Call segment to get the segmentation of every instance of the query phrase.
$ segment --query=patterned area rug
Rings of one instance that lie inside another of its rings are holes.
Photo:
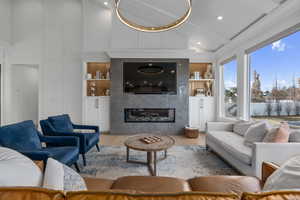
[[[206,151],[202,146],[175,146],[168,150],[168,159],[158,162],[157,167],[159,176],[163,176],[178,177],[186,179],[200,176],[211,175],[237,175],[238,173],[213,153]],[[149,172],[147,166],[133,163],[126,163],[126,148],[124,147],[102,146],[100,152],[98,152],[94,149],[89,152],[86,156],[87,160],[87,167],[82,167],[82,160],[80,159],[81,174],[85,176],[114,179],[123,176],[139,175],[148,176]],[[130,150],[131,159],[145,161],[146,159],[146,153]],[[163,152],[157,155],[159,156],[163,156]]]

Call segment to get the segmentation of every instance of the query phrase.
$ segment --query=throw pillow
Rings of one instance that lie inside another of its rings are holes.
[[[241,136],[244,136],[246,132],[249,128],[252,125],[258,122],[254,121],[244,121],[242,120],[234,124],[234,126],[233,131],[237,134]]]
[[[278,169],[267,179],[263,189],[263,191],[288,190],[291,190],[300,189],[300,181],[299,183],[300,177],[300,156],[297,156],[290,159],[286,162]]]
[[[269,129],[269,130],[263,140],[264,143],[272,143],[274,140],[276,134],[278,130],[278,127],[276,127]]]
[[[50,157],[47,161],[45,172],[44,174],[43,187],[48,189],[59,190],[64,190],[64,172],[63,165],[59,162],[51,158]]]
[[[275,135],[274,140],[273,142],[278,143],[288,143],[289,139],[290,131],[289,125],[285,122],[281,124],[281,125],[278,129]]]
[[[245,134],[245,138],[244,143],[246,146],[252,147],[255,142],[262,142],[265,136],[270,128],[269,123],[265,121],[261,121],[261,122],[256,123],[250,126]]]
[[[73,191],[80,191],[87,190],[87,188],[84,179],[75,171],[69,167],[51,158],[50,157],[47,161],[46,170],[45,170],[43,186],[44,188],[56,190]]]
[[[289,142],[291,142],[300,143],[300,130],[296,129],[291,129],[290,137],[289,138]]]
[[[66,165],[63,165],[64,173],[64,190],[67,191],[83,191],[87,190],[87,187],[85,182],[83,178],[75,171],[71,168]]]
[[[39,187],[41,186],[43,175],[41,169],[31,160],[25,156],[14,150],[2,147],[0,147],[0,170],[1,174],[0,179],[0,187],[26,186]]]

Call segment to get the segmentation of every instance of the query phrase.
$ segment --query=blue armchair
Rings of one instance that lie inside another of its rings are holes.
[[[51,137],[43,136],[35,127],[33,121],[26,121],[18,123],[0,127],[0,145],[9,148],[13,149],[27,156],[33,160],[43,160],[45,163],[49,157],[51,157],[67,165],[74,165],[78,172],[79,170],[77,163],[76,163],[79,157],[79,142],[78,138],[74,137]],[[46,143],[46,147],[42,147],[42,143]]]
[[[77,125],[72,123],[70,118],[69,115],[66,114],[62,115],[49,117],[47,120],[41,120],[40,123],[42,130],[44,135],[51,136],[75,136],[79,138],[80,142],[80,146],[79,151],[82,156],[84,166],[86,166],[86,159],[85,155],[92,147],[96,146],[97,150],[100,151],[99,144],[98,146],[99,139],[99,135],[100,135],[98,126]],[[95,132],[90,133],[74,132],[74,129],[84,129],[92,130]]]

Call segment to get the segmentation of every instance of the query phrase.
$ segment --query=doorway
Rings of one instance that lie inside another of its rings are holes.
[[[39,65],[17,64],[13,64],[15,65],[11,65],[10,76],[10,89],[9,107],[8,118],[10,123],[14,123],[27,120],[32,120],[36,125],[38,124],[39,112]]]

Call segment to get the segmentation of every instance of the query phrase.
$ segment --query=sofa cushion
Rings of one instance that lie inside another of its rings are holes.
[[[260,180],[254,177],[244,176],[205,176],[203,177],[195,178],[188,180],[190,186],[193,191],[214,192],[230,193],[234,193],[240,195],[244,192],[260,192],[261,190],[261,185]],[[219,183],[217,184],[214,183]]]
[[[269,130],[271,128],[267,121],[262,121],[258,123],[256,123],[250,126],[245,134],[245,140],[244,142],[246,146],[252,147],[254,143],[258,142],[262,142]]]
[[[31,187],[23,188],[25,187],[3,187],[5,188],[0,188],[0,200],[65,200],[65,195],[60,191],[49,190],[41,188]]]
[[[272,191],[274,192],[258,193],[244,193],[242,196],[242,200],[296,200],[300,199],[300,191]]]
[[[251,125],[256,124],[254,123],[258,123],[255,121],[240,121],[236,123],[235,122],[233,129],[233,130],[235,133],[241,135],[239,136],[244,136],[247,131]]]
[[[224,148],[224,150],[231,154],[237,159],[240,161],[249,165],[251,165],[252,157],[252,149],[249,147],[244,145],[244,138],[241,136],[232,132],[222,131],[212,131],[208,133],[208,137],[209,137],[214,140],[215,143]]]
[[[51,158],[50,157],[47,161],[47,162],[44,174],[43,183],[43,187],[48,189],[59,190],[64,190],[64,172],[63,165],[57,161]]]
[[[115,192],[68,192],[67,195],[67,199],[70,200],[84,200],[82,199],[88,200],[86,199],[93,200],[239,200],[239,196],[234,194],[214,193],[195,192],[173,193],[158,193],[152,192],[151,194],[143,193],[133,194],[135,193]]]
[[[66,146],[62,147],[49,147],[42,150],[49,152],[54,159],[57,160],[58,160],[63,163],[67,164],[75,157],[79,154],[79,151],[77,147],[73,147]]]
[[[41,149],[41,142],[34,124],[32,121],[25,121],[23,122],[9,125],[1,127],[0,130],[0,143],[2,146],[14,149],[18,151],[30,151],[34,150]]]
[[[111,189],[118,190],[134,190],[140,192],[179,192],[190,191],[190,189],[189,184],[185,180],[177,178],[165,177],[140,176],[132,176],[128,177],[122,177],[116,180],[113,185]]]
[[[2,147],[0,147],[0,187],[21,186],[28,186],[37,187],[41,186],[43,175],[41,169],[31,160],[25,156],[18,152],[14,150]]]
[[[73,132],[73,126],[71,121],[68,115],[64,114],[66,115],[53,116],[48,118],[51,124],[55,129],[56,131],[61,132]]]
[[[88,191],[101,191],[110,190],[114,181],[109,179],[105,179],[90,177],[83,177],[83,178],[85,181]]]

